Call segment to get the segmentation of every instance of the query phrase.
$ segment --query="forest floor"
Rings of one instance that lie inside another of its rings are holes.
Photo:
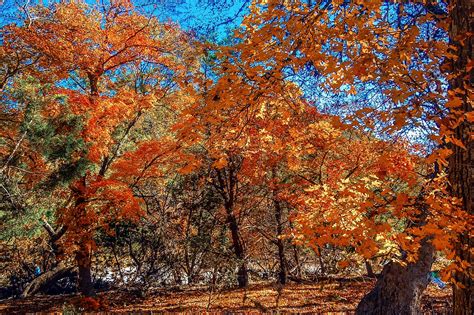
[[[328,281],[310,284],[290,284],[281,289],[277,285],[265,283],[255,284],[246,289],[232,289],[213,292],[203,288],[176,290],[157,290],[146,297],[141,297],[122,291],[110,291],[98,293],[97,300],[101,301],[101,306],[97,306],[102,311],[124,313],[178,312],[187,313],[211,313],[215,314],[224,313],[251,314],[269,312],[311,314],[320,313],[343,314],[351,314],[364,294],[370,290],[374,284],[374,280],[346,279],[342,281]],[[80,300],[77,295],[65,295],[49,296],[42,295],[24,299],[11,299],[0,301],[0,314],[19,314],[39,312],[44,313],[75,313],[80,310],[79,306]],[[430,284],[423,298],[423,306],[424,314],[448,314],[451,296],[451,289],[442,290]]]

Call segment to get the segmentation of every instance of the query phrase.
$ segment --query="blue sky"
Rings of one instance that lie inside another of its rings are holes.
[[[154,12],[161,21],[172,20],[178,22],[184,29],[196,31],[198,35],[205,35],[209,33],[219,39],[223,39],[228,34],[228,30],[237,27],[241,22],[243,17],[248,11],[249,0],[163,0],[157,0],[160,1]],[[138,6],[145,1],[139,0],[134,3]]]
[[[251,0],[131,0],[139,11],[151,12],[162,21],[173,21],[178,23],[183,29],[195,32],[198,37],[214,41],[223,41],[230,36],[230,31],[238,27],[248,10]],[[323,111],[327,110],[332,113],[340,115],[344,118],[345,113],[338,110],[338,104],[355,106],[359,98],[364,99],[372,94],[363,93],[363,89],[374,87],[369,85],[359,85],[358,97],[344,97],[344,95],[323,93],[319,90],[321,78],[315,78],[309,73],[301,73],[301,82],[297,82],[305,93],[305,97],[314,102],[314,106]],[[0,0],[0,26],[16,21],[11,19],[21,11],[21,4],[28,2],[34,4],[41,0]],[[83,0],[93,5],[109,0]],[[370,104],[375,107],[380,107],[384,100],[376,100]],[[60,1],[42,0],[45,5]],[[415,137],[415,133],[411,132],[410,137]],[[416,128],[409,128],[414,132]]]
[[[180,24],[183,29],[195,31],[198,36],[209,36],[214,39],[223,40],[227,35],[229,30],[238,26],[242,20],[243,16],[247,13],[250,0],[132,0],[135,6],[140,10],[151,12],[162,21],[167,21],[171,20]],[[4,25],[15,21],[15,18],[22,10],[21,6],[25,3],[36,4],[40,2],[47,5],[58,1],[45,0],[41,1],[35,0],[0,0],[0,25]],[[88,3],[92,5],[100,3],[98,0],[84,0]]]

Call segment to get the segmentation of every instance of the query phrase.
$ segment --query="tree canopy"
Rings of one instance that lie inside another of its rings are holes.
[[[185,19],[179,24],[156,14],[171,9],[162,4],[115,0],[96,4],[78,1],[19,6],[11,23],[2,23],[0,46],[0,87],[1,107],[0,146],[2,241],[7,256],[26,257],[26,262],[12,259],[10,280],[22,274],[22,296],[39,292],[77,268],[77,288],[84,296],[94,296],[98,278],[146,288],[159,285],[203,283],[213,288],[228,277],[242,287],[270,272],[282,286],[292,279],[304,279],[316,265],[319,275],[355,273],[360,267],[383,264],[374,289],[360,302],[357,313],[417,313],[420,308],[420,299],[434,263],[441,271],[442,279],[453,284],[455,314],[472,312],[473,133],[472,94],[472,4],[468,1],[290,1],[272,0],[201,4],[210,12],[231,11],[219,21],[201,27]],[[35,278],[30,270],[39,264],[45,272]]]

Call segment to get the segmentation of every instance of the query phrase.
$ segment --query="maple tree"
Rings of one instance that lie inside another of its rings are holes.
[[[107,177],[109,169],[114,168],[115,161],[120,170],[124,143],[132,128],[137,127],[143,113],[157,105],[172,92],[174,76],[182,76],[195,65],[187,50],[187,36],[171,25],[161,25],[155,19],[135,13],[130,3],[117,1],[99,10],[80,3],[69,3],[59,4],[51,8],[37,7],[39,17],[27,26],[10,26],[4,41],[32,50],[39,56],[34,66],[28,69],[28,74],[36,77],[41,85],[48,84],[52,87],[41,91],[51,95],[44,101],[41,119],[57,124],[56,134],[68,132],[79,139],[72,140],[82,144],[64,143],[73,149],[67,153],[67,170],[71,179],[67,189],[62,189],[64,197],[68,202],[58,212],[58,223],[66,228],[64,247],[70,252],[75,254],[78,265],[81,291],[87,295],[92,293],[91,274],[91,252],[94,247],[93,236],[96,229],[104,226],[112,219],[135,220],[141,212],[139,202],[132,191],[133,183],[152,173],[160,159],[172,147],[165,141],[154,140],[137,144],[140,154],[151,154],[155,157],[147,161],[142,158],[131,172],[122,171],[120,176]],[[64,119],[71,115],[80,119],[71,122],[77,125],[64,125]],[[137,150],[129,144],[129,151]],[[127,182],[124,178],[130,178],[132,183]],[[33,93],[42,93],[37,88]]]
[[[219,44],[198,41],[173,23],[160,23],[156,17],[142,13],[126,0],[93,6],[80,2],[31,7],[33,18],[23,25],[10,24],[2,29],[0,88],[2,100],[1,156],[6,204],[15,209],[37,207],[54,209],[55,229],[41,218],[57,257],[73,255],[79,270],[79,288],[84,295],[93,295],[91,271],[94,254],[114,263],[125,285],[128,269],[143,291],[157,278],[177,284],[207,282],[213,291],[217,281],[230,274],[240,287],[248,286],[256,269],[271,270],[280,285],[302,276],[300,257],[309,258],[314,252],[322,274],[327,274],[326,252],[332,250],[329,267],[340,271],[383,258],[388,259],[373,289],[360,301],[356,313],[417,313],[421,307],[421,297],[430,280],[426,277],[438,256],[444,260],[443,277],[454,284],[454,312],[460,314],[472,309],[472,103],[472,17],[463,14],[473,8],[469,1],[417,1],[413,2],[361,1],[265,1],[254,1],[235,35]],[[37,291],[39,281],[24,292]],[[37,210],[36,219],[45,211]]]
[[[451,59],[450,90],[450,116],[446,126],[446,135],[452,139],[457,139],[450,146],[452,154],[449,158],[449,178],[453,195],[461,199],[462,206],[472,217],[474,210],[472,187],[473,187],[473,153],[474,149],[473,124],[474,120],[472,100],[472,82],[473,74],[472,70],[473,56],[473,39],[474,25],[473,16],[464,12],[471,12],[474,8],[472,2],[466,1],[452,1],[450,11],[451,15],[450,34],[451,43],[456,55]],[[454,277],[457,284],[453,289],[454,301],[454,314],[462,314],[474,311],[474,299],[473,295],[474,285],[473,281],[474,275],[473,269],[474,262],[472,250],[473,246],[472,229],[460,234],[457,247],[457,254],[464,268],[457,268]]]
[[[367,86],[375,85],[382,91],[383,103],[376,107],[355,108],[352,126],[372,129],[387,136],[399,133],[409,122],[420,128],[419,119],[428,120],[427,132],[440,132],[438,137],[431,135],[432,139],[441,143],[450,143],[465,150],[464,144],[450,133],[454,126],[445,126],[446,108],[458,107],[461,103],[460,98],[452,97],[442,108],[439,104],[439,99],[443,99],[445,80],[439,67],[447,54],[448,46],[442,34],[446,34],[447,19],[438,17],[444,14],[441,4],[401,4],[353,2],[324,2],[312,4],[295,2],[263,1],[251,6],[252,13],[244,21],[244,29],[237,35],[241,42],[234,46],[224,49],[222,67],[224,75],[217,83],[212,97],[211,108],[223,109],[227,118],[229,113],[252,113],[266,95],[282,93],[291,80],[291,73],[296,73],[309,66],[318,75],[323,76],[322,88],[330,93],[335,90],[339,93],[351,95]],[[457,233],[469,233],[469,207],[463,210],[458,207],[456,200],[433,195],[427,196],[423,187],[418,195],[410,197],[394,190],[391,202],[374,195],[370,196],[367,203],[359,198],[337,206],[334,213],[324,212],[331,221],[321,227],[323,234],[328,234],[328,226],[337,226],[341,216],[341,208],[350,209],[350,203],[363,210],[374,208],[381,213],[399,209],[403,210],[402,218],[412,218],[415,224],[403,233],[409,238],[416,237],[410,248],[417,255],[416,250],[421,244],[426,255],[432,256],[431,243],[438,250],[442,249],[448,251],[451,258]],[[376,189],[376,179],[391,176],[386,168],[378,171],[370,181],[369,186],[357,185],[363,194]],[[365,255],[375,254],[377,247],[366,238],[372,227],[365,225],[361,230]],[[436,159],[439,167],[446,164],[451,150],[437,149],[427,160],[428,164]],[[410,166],[402,177],[410,187],[417,181]],[[328,193],[315,187],[316,199],[309,212],[314,212],[314,205],[322,203],[321,197]],[[406,300],[399,306],[394,303],[390,307],[408,310],[418,308],[414,297],[414,307]],[[469,124],[469,115],[456,112],[455,125],[464,122]],[[470,262],[458,259],[457,267],[452,267],[465,274]],[[303,236],[311,236],[315,231],[314,218],[309,215],[310,228],[306,228]],[[399,158],[392,154],[379,159],[379,167]],[[383,232],[389,226],[382,224],[375,224],[374,236]],[[420,283],[414,286],[413,290],[423,290],[427,284],[426,280],[420,278]],[[340,242],[345,242],[340,237],[341,228],[336,228],[335,238]],[[247,95],[246,102],[236,102],[237,96]],[[447,194],[445,186],[435,189],[441,194]],[[405,250],[410,250],[408,242],[400,240]],[[440,217],[449,218],[450,224],[441,223]],[[386,189],[381,192],[383,198],[391,194]],[[385,301],[379,301],[379,307],[384,308]],[[422,267],[429,271],[431,263]],[[346,245],[354,234],[356,229],[350,235]],[[452,230],[453,225],[459,225],[458,229]],[[394,286],[392,290],[397,291],[399,287]],[[413,268],[421,267],[415,264]]]

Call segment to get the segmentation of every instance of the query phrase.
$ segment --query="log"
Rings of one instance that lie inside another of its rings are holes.
[[[37,293],[41,292],[54,285],[58,281],[62,279],[71,274],[71,272],[76,268],[71,266],[67,266],[61,262],[53,269],[42,274],[36,278],[31,281],[27,286],[23,292],[21,296],[23,298],[34,295]]]

